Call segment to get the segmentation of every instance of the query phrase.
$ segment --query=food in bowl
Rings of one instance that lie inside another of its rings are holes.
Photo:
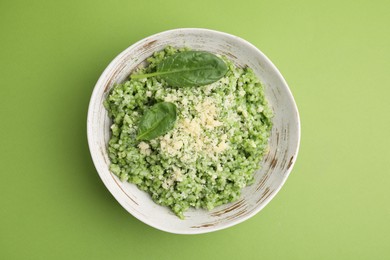
[[[253,183],[255,171],[259,169],[262,158],[268,151],[268,141],[272,125],[272,112],[265,97],[263,85],[250,68],[241,68],[225,57],[219,56],[226,66],[226,73],[219,79],[212,83],[192,86],[177,86],[165,78],[154,74],[162,62],[172,56],[190,51],[184,48],[178,49],[169,46],[147,59],[147,65],[134,71],[126,81],[113,87],[104,103],[113,122],[111,128],[112,135],[108,145],[108,152],[111,163],[110,170],[122,180],[135,184],[142,190],[148,192],[156,203],[168,207],[180,218],[184,218],[184,212],[191,207],[211,210],[217,206],[235,201],[239,198],[243,188]],[[169,127],[165,125],[159,135],[146,138],[140,128],[147,114],[154,112],[151,118],[168,117]],[[136,76],[149,74],[153,76],[149,77]]]

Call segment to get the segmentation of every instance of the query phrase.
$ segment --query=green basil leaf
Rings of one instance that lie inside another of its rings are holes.
[[[166,58],[161,62],[157,66],[156,72],[147,74],[132,75],[132,78],[142,78],[155,76],[159,76],[165,80],[169,85],[177,87],[181,86],[185,87],[194,86],[200,86],[210,84],[217,81],[225,75],[228,69],[226,63],[221,59],[215,55],[204,51],[186,51],[177,53]]]
[[[144,114],[140,121],[138,129],[138,134],[136,138],[138,140],[150,140],[165,134],[173,128],[177,117],[176,112],[176,105],[172,103],[168,102],[161,102],[154,105],[148,110]]]

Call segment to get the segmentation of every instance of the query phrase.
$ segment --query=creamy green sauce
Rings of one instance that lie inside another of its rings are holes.
[[[104,104],[113,122],[111,127],[112,135],[108,146],[109,156],[111,161],[110,170],[122,180],[136,184],[140,189],[148,192],[156,203],[170,208],[179,218],[184,218],[184,212],[191,207],[211,210],[217,206],[237,200],[240,195],[242,188],[253,183],[255,171],[260,168],[260,162],[268,150],[268,141],[272,124],[272,112],[267,103],[262,85],[251,69],[237,67],[229,60],[222,56],[229,69],[225,77],[212,84],[196,87],[171,87],[163,80],[156,77],[140,79],[130,79],[113,87]],[[164,135],[148,141],[136,141],[138,123],[144,112],[156,102],[173,102],[177,108],[177,120],[173,129]],[[133,73],[149,73],[167,56],[183,50],[168,47],[147,59],[148,64],[146,68],[142,68]]]

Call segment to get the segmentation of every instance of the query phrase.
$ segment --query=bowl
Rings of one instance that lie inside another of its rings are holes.
[[[207,29],[191,28],[185,28],[166,31],[145,38],[130,46],[116,57],[108,66],[100,77],[94,89],[91,97],[88,111],[87,128],[88,144],[95,167],[104,184],[116,199],[128,212],[141,221],[155,228],[168,232],[180,234],[199,234],[223,229],[240,223],[252,217],[266,206],[275,196],[287,179],[297,158],[300,139],[300,122],[297,107],[289,87],[279,71],[267,57],[252,44],[241,38],[225,33]],[[121,182],[109,169],[110,161],[107,152],[107,146],[110,136],[110,128],[111,122],[103,103],[113,85],[125,81],[132,71],[136,67],[155,52],[162,49],[168,45],[179,47],[189,47],[195,50],[202,50],[226,56],[239,66],[250,66],[265,86],[265,94],[270,106],[274,112],[273,125],[269,142],[269,152],[261,162],[262,168],[255,173],[255,183],[243,189],[240,199],[235,202],[220,206],[210,211],[199,209],[191,209],[186,212],[184,220],[180,219],[168,208],[156,204],[146,192],[140,190],[133,184],[126,182]]]

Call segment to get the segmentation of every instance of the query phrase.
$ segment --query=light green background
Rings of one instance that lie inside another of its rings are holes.
[[[390,1],[345,1],[341,0],[323,1],[213,1],[209,0],[189,1],[41,1],[0,1],[0,8],[0,137],[0,259],[390,259],[390,211],[389,206],[390,190],[390,103]],[[301,147],[297,162],[285,186],[266,208],[250,220],[228,229],[208,234],[188,236],[170,234],[149,227],[128,214],[109,193],[98,176],[90,157],[86,137],[87,107],[93,87],[102,71],[117,54],[135,42],[154,33],[180,27],[200,27],[218,30],[240,36],[257,46],[275,63],[287,80],[300,110],[302,129]]]

